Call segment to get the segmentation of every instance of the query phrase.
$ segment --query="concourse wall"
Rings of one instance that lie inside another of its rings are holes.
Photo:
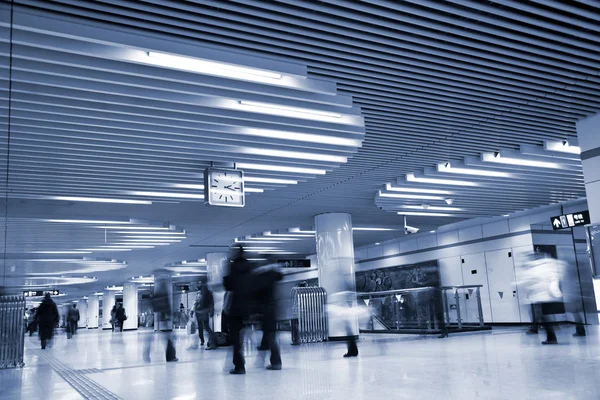
[[[570,230],[553,231],[550,225],[550,218],[554,216],[588,209],[586,201],[582,200],[538,209],[516,214],[509,217],[476,219],[442,227],[435,233],[408,235],[398,239],[356,249],[356,272],[410,265],[438,259],[441,285],[458,285],[481,284],[484,319],[486,323],[531,323],[530,307],[525,298],[525,290],[515,283],[522,272],[526,254],[533,251],[534,245],[555,251],[559,258],[569,262],[574,275],[578,277],[577,288],[584,294],[584,304],[588,323],[598,324],[598,317],[589,262],[585,248],[585,234],[582,228],[576,228],[572,235]],[[574,320],[574,315],[567,310],[567,314],[555,316],[559,320]]]

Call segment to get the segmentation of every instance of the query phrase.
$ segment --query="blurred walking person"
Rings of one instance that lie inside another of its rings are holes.
[[[229,322],[230,339],[233,345],[233,360],[234,368],[230,370],[230,374],[245,374],[245,360],[242,353],[242,347],[244,320],[249,314],[249,305],[251,298],[251,288],[249,282],[252,265],[244,256],[243,248],[239,246],[231,247],[230,258],[229,272],[223,279],[224,289],[230,292],[230,302],[227,314]]]
[[[125,310],[125,309],[122,304],[123,303],[118,303],[116,307],[115,316],[117,329],[121,332],[123,332],[123,329],[124,321],[127,320],[127,316]]]
[[[527,299],[532,305],[532,314],[533,324],[528,333],[533,333],[537,332],[537,326],[540,322],[546,331],[547,339],[541,343],[545,345],[558,344],[557,339],[551,315],[558,313],[564,310],[563,297],[560,280],[564,270],[564,262],[554,259],[547,255],[542,253],[532,254],[523,271],[521,281],[518,283],[527,289]]]
[[[59,313],[56,304],[51,298],[50,294],[46,293],[40,305],[36,314],[36,320],[39,330],[39,334],[41,341],[41,348],[45,349],[49,341],[52,339],[55,327],[58,323],[60,319]]]
[[[110,313],[111,317],[110,319],[111,329],[114,332],[116,324],[117,324],[116,312],[117,310],[116,303],[112,308]]]
[[[212,292],[207,285],[203,284],[199,287],[199,291],[196,300],[194,304],[194,308],[197,320],[199,337],[201,346],[204,346],[205,341],[204,336],[204,329],[208,334],[208,350],[213,350],[217,348],[216,336],[210,325],[210,318],[214,317],[214,297]]]
[[[159,325],[154,330],[160,330],[160,325],[168,323],[172,318],[172,302],[169,290],[165,280],[155,278],[155,284],[154,293],[152,297],[152,305],[154,313],[158,314]],[[172,331],[167,332],[165,354],[167,362],[177,362],[176,351],[173,338]],[[144,344],[143,357],[145,362],[151,362],[150,355],[151,346],[154,340],[156,333],[147,334]],[[158,273],[154,273],[156,278]]]
[[[276,340],[276,320],[277,312],[275,296],[276,283],[283,278],[282,272],[278,271],[276,264],[272,264],[259,268],[252,272],[253,278],[253,286],[259,293],[258,297],[264,318],[263,319],[263,336],[258,350],[263,351],[270,350],[270,364],[266,368],[269,370],[282,370],[282,364],[279,346]]]
[[[67,310],[67,338],[69,339],[74,335],[76,334],[77,326],[80,319],[80,313],[78,309],[76,308],[76,304],[73,304],[73,306]]]
[[[37,330],[36,321],[36,315],[37,309],[33,308],[28,312],[27,319],[27,331],[29,332],[29,336],[32,336],[35,331]]]

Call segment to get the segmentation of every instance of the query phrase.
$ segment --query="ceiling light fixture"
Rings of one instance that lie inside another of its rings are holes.
[[[503,178],[509,178],[513,177],[513,174],[505,172],[487,170],[471,168],[452,167],[450,163],[443,164],[438,164],[437,169],[439,172],[446,173],[450,173],[470,175],[479,176],[494,177]]]
[[[243,163],[236,163],[236,166],[241,169],[248,170],[256,170],[273,171],[291,173],[305,174],[316,175],[324,175],[328,171],[321,169],[308,168],[296,167],[292,167],[279,165],[265,164]]]
[[[166,227],[161,227],[139,226],[125,226],[127,227],[121,226],[96,226],[93,228],[106,229],[116,229],[137,230],[157,230],[161,231],[170,230],[170,228]],[[98,223],[102,223],[104,221],[97,221]],[[109,222],[112,223],[118,223],[116,222]]]
[[[573,154],[581,154],[581,148],[578,146],[570,144],[566,139],[565,141],[556,142],[550,141],[545,142],[545,150]]]
[[[286,158],[306,160],[337,163],[347,163],[347,157],[334,155],[300,152],[258,148],[253,148],[239,147],[238,152],[244,154],[259,155],[264,156],[282,158]]]
[[[365,227],[353,227],[353,231],[394,231],[398,229],[387,228],[383,228]]]
[[[341,119],[342,114],[338,113],[305,108],[285,106],[277,104],[257,102],[253,101],[242,100],[238,102],[238,109],[246,111],[271,114],[276,115],[296,118],[315,119]]]
[[[176,198],[199,199],[204,199],[204,195],[202,194],[179,193],[165,192],[143,191],[129,191],[128,194],[138,196],[161,197]]]
[[[43,222],[60,223],[71,223],[94,224],[130,224],[132,221],[121,221],[99,220],[88,220],[66,219],[44,219]],[[123,229],[123,227],[111,227],[117,229]],[[128,227],[125,229],[137,229],[132,227]],[[110,227],[106,227],[102,226],[101,228],[112,228]]]
[[[496,152],[497,153],[483,153],[481,157],[482,161],[509,165],[513,165],[533,167],[544,168],[558,169],[562,168],[562,165],[558,163],[528,159],[523,158],[507,157],[503,157],[500,153]]]
[[[213,75],[237,79],[257,81],[262,82],[266,79],[276,81],[282,79],[282,74],[261,69],[241,66],[225,63],[196,58],[168,54],[150,51],[146,54],[153,64],[164,66],[176,69],[186,70],[203,74]]]
[[[31,251],[27,253],[34,254],[89,254],[90,252],[91,251],[75,250],[68,250],[60,251],[62,250],[58,250],[54,251]]]
[[[121,231],[116,231],[113,233],[124,234],[149,235],[159,235],[180,236],[185,236],[186,234],[185,232],[163,231],[154,232],[142,231],[130,231],[129,229],[131,228],[120,227],[120,229],[126,229],[128,230]]]
[[[279,184],[290,185],[297,184],[298,182],[294,180],[280,179],[274,178],[258,177],[244,176],[244,182],[256,182],[274,184]]]
[[[389,182],[386,186],[386,190],[398,192],[417,193],[431,194],[450,195],[454,193],[447,190],[445,190],[418,188],[393,187]]]
[[[428,206],[427,207],[414,205],[413,205],[403,205],[398,207],[405,209],[423,210],[444,211],[462,211],[462,208],[452,207]]]
[[[398,212],[399,215],[412,216],[422,216],[441,217],[460,217],[462,216],[452,214],[440,213],[417,212],[407,212],[401,211],[403,212]]]
[[[434,178],[417,177],[412,173],[406,174],[406,181],[411,182],[425,183],[434,184],[448,185],[465,186],[479,186],[477,183],[469,181],[459,180],[440,179]]]
[[[380,191],[378,195],[381,197],[397,198],[406,199],[412,199],[433,200],[442,200],[445,198],[438,196],[422,195],[412,194],[390,193],[385,193]]]
[[[146,205],[150,205],[153,203],[151,201],[139,200],[127,199],[105,198],[88,197],[70,196],[42,196],[45,198],[43,199],[63,201],[82,202],[112,203],[119,204],[131,204]]]
[[[247,129],[242,133],[249,135],[288,140],[334,145],[353,147],[360,147],[362,143],[361,140],[331,136],[301,133],[285,131],[281,131],[261,129]]]

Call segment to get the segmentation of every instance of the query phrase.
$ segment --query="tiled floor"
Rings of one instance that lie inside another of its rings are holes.
[[[587,338],[572,338],[573,327],[563,327],[559,333],[560,346],[540,346],[541,337],[526,336],[520,328],[495,329],[490,333],[452,335],[449,339],[398,335],[365,335],[359,343],[360,355],[357,359],[344,359],[345,343],[336,343],[290,346],[288,336],[281,336],[284,367],[282,371],[264,371],[263,353],[255,352],[256,338],[250,335],[247,345],[247,375],[231,376],[224,372],[230,368],[230,356],[227,348],[215,351],[187,350],[187,338],[182,332],[176,335],[179,362],[166,364],[159,340],[154,343],[151,363],[144,363],[142,356],[143,341],[153,333],[146,331],[116,333],[97,331],[84,331],[68,342],[64,334],[58,334],[53,347],[43,353],[60,361],[70,374],[76,375],[79,389],[87,384],[81,395],[56,372],[56,363],[51,364],[36,350],[40,344],[36,337],[27,338],[25,369],[0,371],[0,399],[79,399],[88,396],[90,385],[99,385],[122,399],[229,399],[233,400],[254,399],[462,399],[600,399],[600,331],[594,327]]]

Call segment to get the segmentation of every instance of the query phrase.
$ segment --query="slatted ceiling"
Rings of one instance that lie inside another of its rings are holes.
[[[595,2],[513,1],[379,1],[265,2],[256,0],[196,2],[138,1],[49,1],[17,0],[16,10],[72,18],[94,25],[87,33],[66,39],[32,30],[15,29],[10,160],[12,186],[32,194],[39,190],[54,194],[95,194],[115,197],[115,192],[131,190],[168,191],[161,183],[202,184],[201,171],[209,162],[226,159],[210,146],[245,145],[260,141],[269,149],[278,149],[278,142],[268,138],[245,137],[224,128],[235,113],[213,119],[199,131],[197,113],[211,111],[194,97],[201,87],[214,94],[220,91],[277,97],[284,102],[302,102],[304,93],[243,82],[228,88],[226,80],[173,70],[126,62],[112,52],[96,53],[105,44],[96,41],[99,27],[122,32],[123,41],[134,49],[160,47],[168,40],[189,51],[197,45],[268,58],[276,62],[305,66],[309,79],[328,81],[320,93],[314,92],[311,103],[358,107],[365,119],[366,138],[356,154],[342,146],[286,141],[290,149],[348,156],[348,162],[337,169],[337,163],[284,158],[266,158],[283,166],[320,166],[329,172],[319,176],[275,171],[246,170],[246,175],[297,180],[298,185],[251,184],[271,190],[248,196],[245,210],[214,209],[192,202],[138,206],[35,203],[54,213],[83,216],[93,209],[100,214],[146,218],[151,214],[184,226],[190,235],[186,243],[226,244],[234,237],[295,226],[311,226],[315,214],[328,211],[351,212],[355,225],[402,225],[402,217],[380,210],[373,202],[376,192],[410,172],[428,171],[439,163],[465,161],[465,168],[479,168],[480,153],[507,149],[526,152],[522,145],[540,148],[544,140],[561,140],[576,137],[575,121],[600,109],[600,5]],[[452,205],[471,209],[460,218],[492,211],[498,216],[504,204],[516,210],[583,196],[581,171],[515,168],[521,174],[510,183],[498,182],[498,189],[480,187],[480,193],[461,188],[468,195]],[[200,250],[182,245],[125,255],[129,262],[127,276],[143,274],[172,261],[198,258]],[[307,126],[292,120],[294,131],[341,137],[353,134],[350,126],[336,132],[320,122]],[[425,231],[458,219],[411,216],[408,223]],[[287,125],[271,117],[237,112],[250,124],[267,124],[284,131]],[[366,244],[397,237],[396,233],[354,235],[356,244]],[[10,201],[10,210],[31,214],[27,204]],[[239,157],[265,164],[265,157],[238,153]],[[119,283],[118,273],[99,278],[105,284]],[[0,84],[7,89],[8,68],[0,68]],[[0,30],[0,37],[9,37],[8,25]],[[167,188],[171,192],[190,192],[184,189]],[[494,170],[513,171],[499,164]],[[0,43],[8,55],[7,39]],[[7,66],[9,57],[3,56],[0,63]],[[212,155],[213,159],[202,159],[199,154]],[[0,154],[0,162],[7,162],[6,154]],[[88,44],[77,49],[79,40]]]

